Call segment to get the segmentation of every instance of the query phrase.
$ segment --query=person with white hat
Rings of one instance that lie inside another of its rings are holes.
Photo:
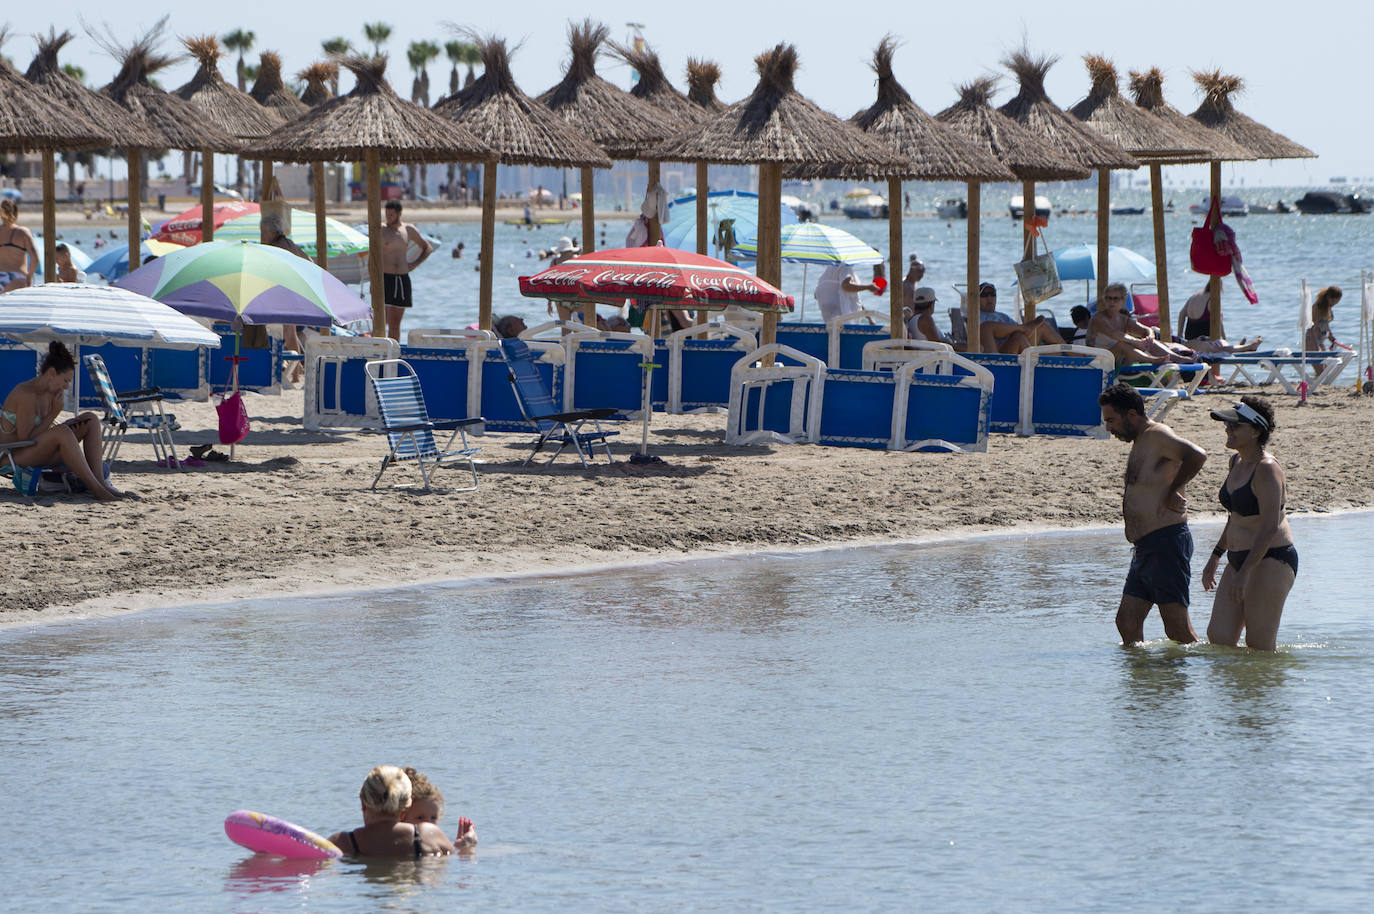
[[[952,340],[938,329],[933,318],[934,306],[937,301],[935,290],[928,286],[921,286],[914,289],[910,299],[910,303],[903,311],[909,338],[913,340],[938,342],[952,344]]]

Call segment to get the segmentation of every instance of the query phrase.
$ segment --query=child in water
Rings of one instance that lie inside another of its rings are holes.
[[[416,825],[427,822],[438,826],[444,811],[444,799],[442,793],[428,779],[423,773],[419,772],[413,767],[406,767],[404,771],[411,781],[412,789],[410,806],[401,817],[401,821],[409,822]],[[453,840],[454,849],[459,852],[469,850],[477,845],[477,837],[472,821],[466,818],[459,818],[458,834]]]

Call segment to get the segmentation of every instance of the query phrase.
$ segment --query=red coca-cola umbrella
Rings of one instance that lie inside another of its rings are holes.
[[[185,246],[197,244],[202,240],[202,206],[198,205],[161,223],[150,237],[154,240],[169,242]],[[241,201],[215,203],[213,213],[213,225],[216,230],[227,222],[245,215],[259,213],[260,204]]]
[[[741,268],[707,256],[660,246],[600,250],[569,259],[532,276],[519,278],[520,290],[524,296],[581,303],[596,301],[619,305],[627,299],[636,299],[645,308],[677,308],[720,310],[732,305],[763,312],[791,313],[795,299]]]

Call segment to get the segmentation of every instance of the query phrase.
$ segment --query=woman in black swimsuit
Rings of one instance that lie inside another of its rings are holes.
[[[32,234],[24,227],[17,225],[18,208],[14,201],[6,197],[0,199],[0,293],[31,286],[38,261],[38,255]]]
[[[361,857],[413,858],[454,853],[453,846],[441,829],[430,823],[409,823],[401,820],[411,803],[412,786],[408,776],[399,767],[384,765],[371,770],[359,793],[364,824],[361,828],[334,833],[329,840],[347,855]]]
[[[1236,646],[1244,630],[1246,646],[1261,650],[1275,650],[1282,610],[1298,571],[1298,556],[1284,511],[1285,479],[1281,465],[1264,449],[1275,426],[1273,407],[1261,397],[1245,396],[1231,408],[1211,411],[1212,418],[1225,424],[1227,448],[1235,451],[1226,480],[1219,493],[1219,500],[1229,513],[1226,526],[1203,571],[1203,588],[1217,591],[1207,634],[1212,643]],[[1223,554],[1228,561],[1218,583],[1216,572]]]

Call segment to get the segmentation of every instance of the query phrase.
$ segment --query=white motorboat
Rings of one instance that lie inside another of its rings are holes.
[[[1051,204],[1047,196],[1037,194],[1034,199],[1035,211],[1036,216],[1048,219],[1051,214]],[[1024,196],[1018,194],[1010,198],[1009,207],[1012,220],[1018,220],[1022,218],[1024,207]]]
[[[937,205],[936,210],[938,217],[942,219],[958,219],[967,218],[968,213],[967,202],[961,198],[949,198]]]
[[[1244,216],[1249,213],[1249,208],[1246,203],[1237,196],[1231,195],[1223,195],[1221,199],[1221,213],[1223,217],[1229,216],[1233,217]],[[1203,198],[1202,203],[1192,204],[1188,207],[1191,214],[1206,216],[1211,204],[1210,195]]]
[[[841,211],[848,217],[855,219],[886,219],[889,213],[887,201],[881,196],[877,194],[869,194],[862,197],[851,197],[847,195]]]

